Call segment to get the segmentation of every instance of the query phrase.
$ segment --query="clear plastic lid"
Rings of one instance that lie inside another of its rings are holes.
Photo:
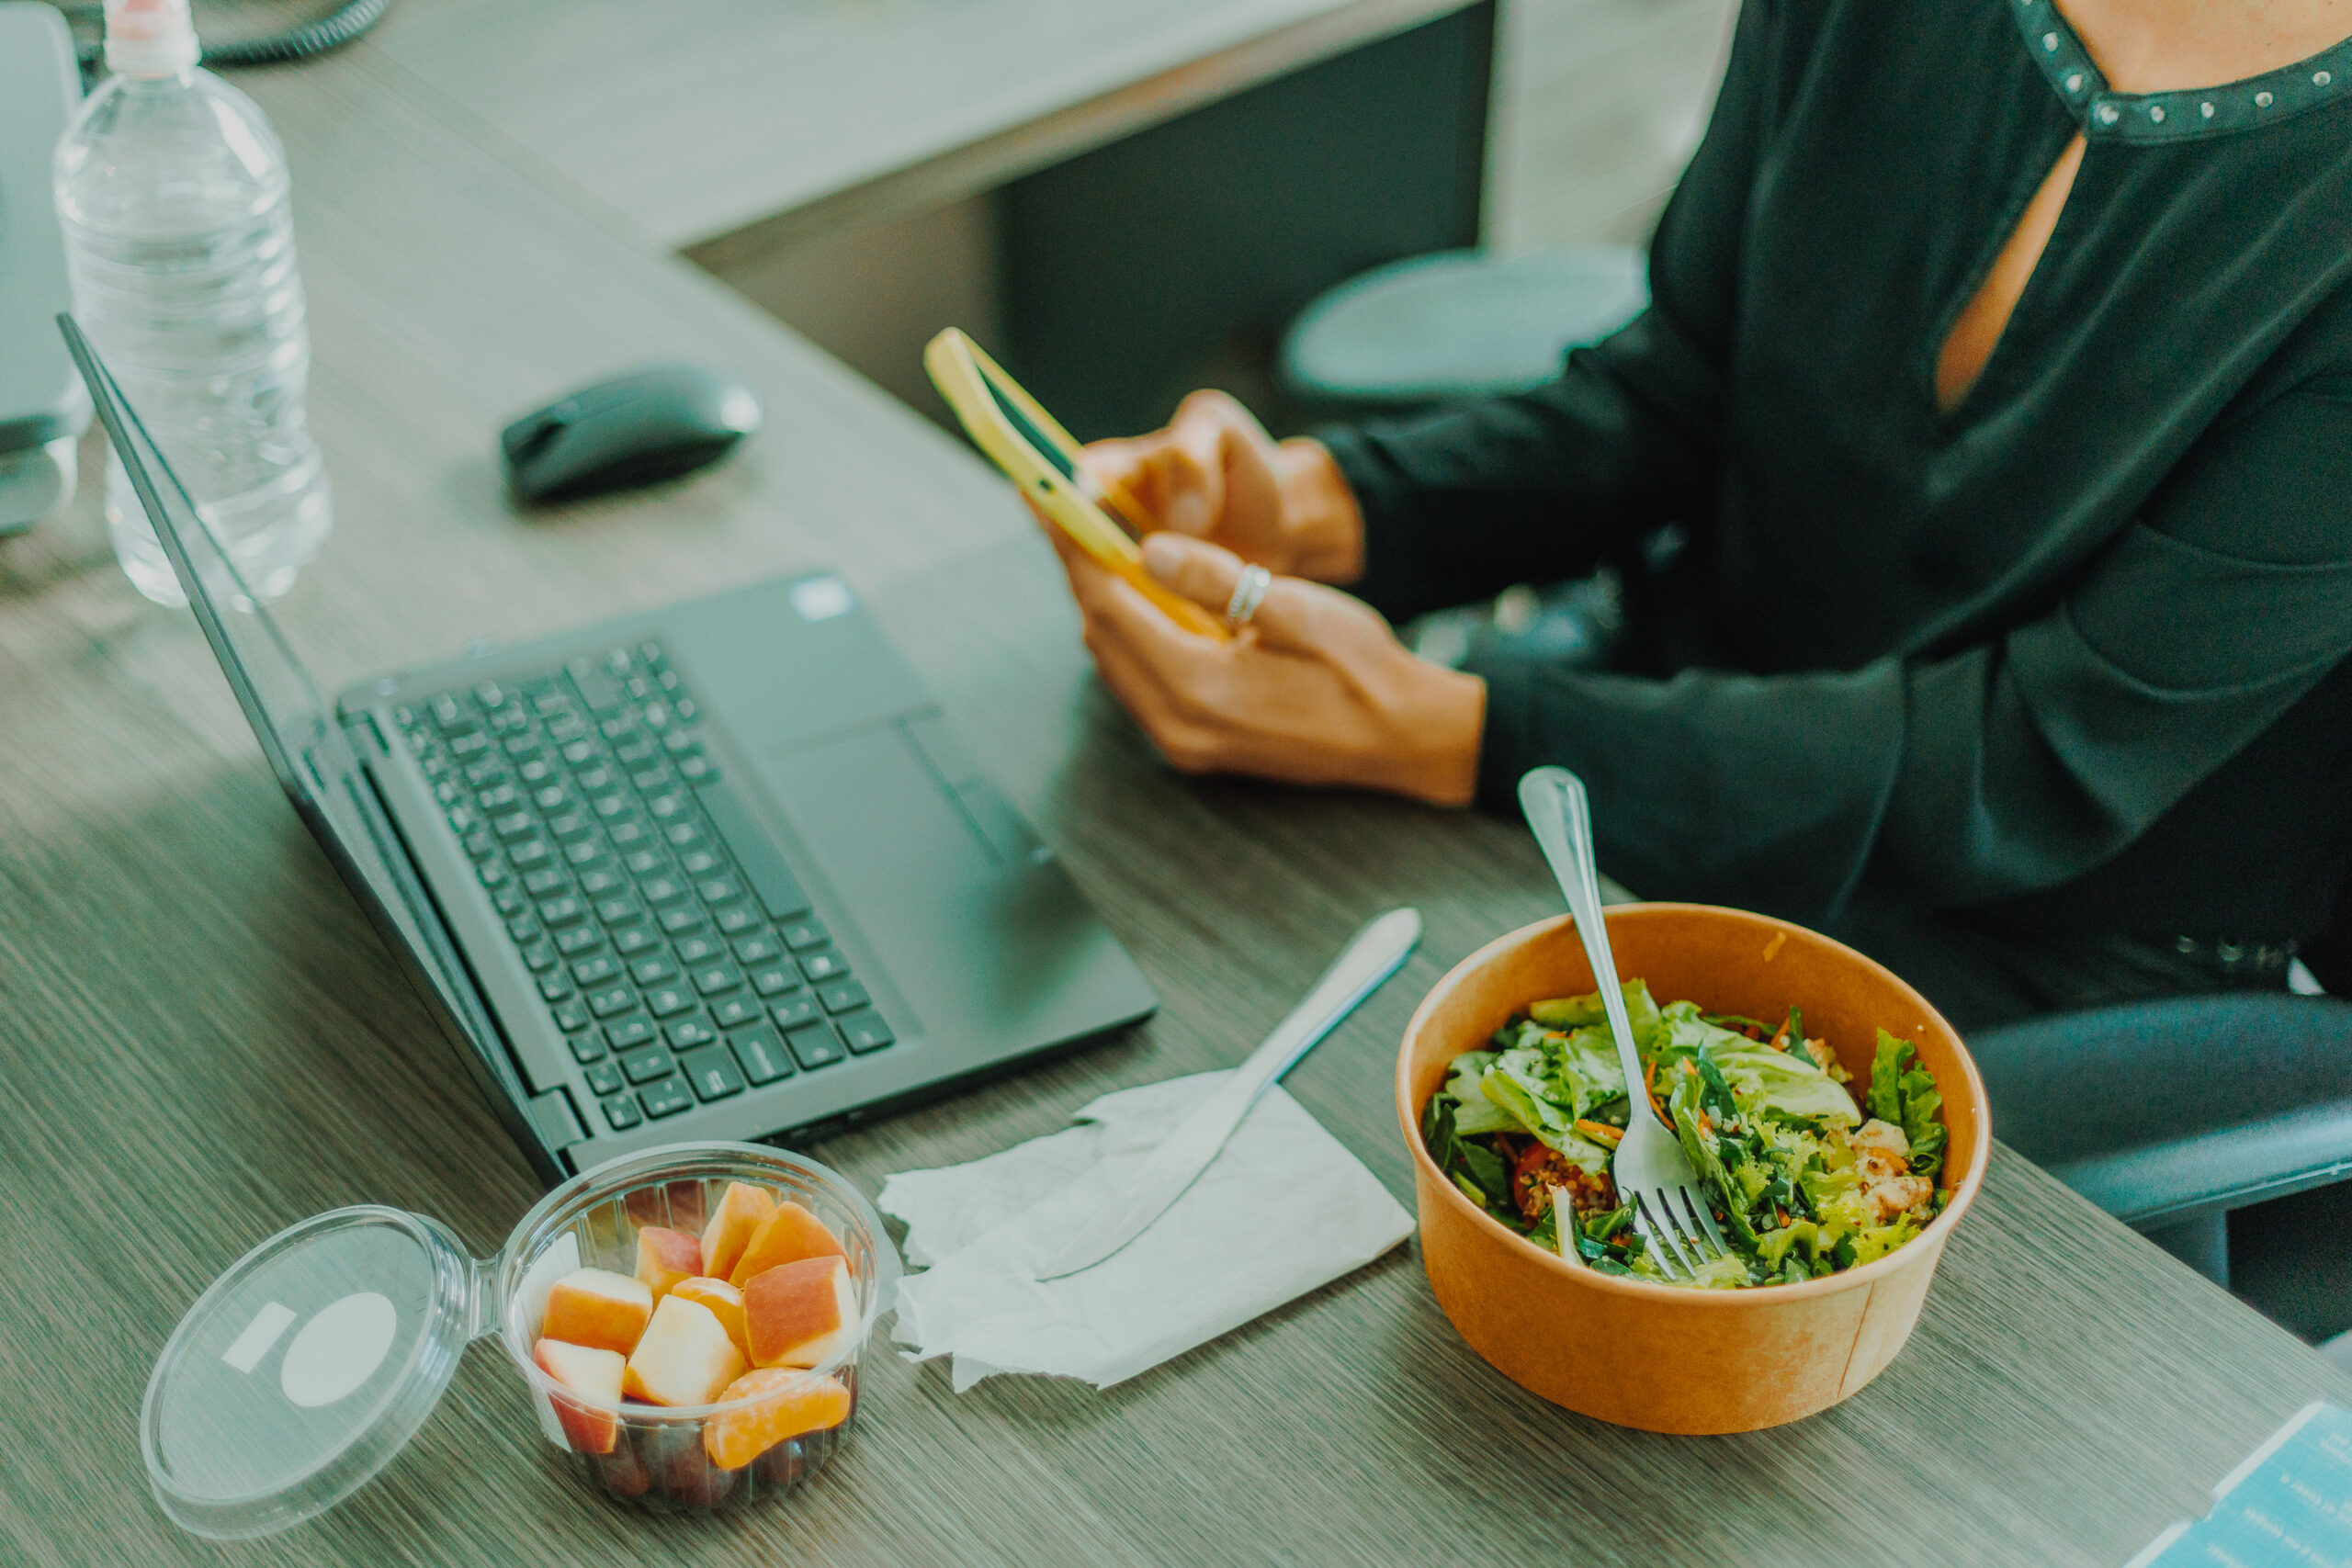
[[[231,1540],[271,1533],[316,1516],[367,1483],[400,1450],[438,1403],[481,1322],[475,1264],[452,1233],[436,1221],[390,1208],[361,1205],[322,1214],[283,1231],[242,1258],[192,1305],[160,1354],[141,1413],[142,1450],[159,1502],[172,1519],[198,1535]]]

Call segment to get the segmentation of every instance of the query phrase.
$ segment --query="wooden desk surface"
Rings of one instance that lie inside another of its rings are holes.
[[[654,6],[629,0],[483,5],[477,0],[403,0],[368,44],[582,192],[675,250],[721,239],[759,251],[846,222],[888,219],[972,195],[1200,105],[1456,8],[1464,0],[674,0]]]
[[[965,1395],[877,1348],[854,1444],[789,1506],[722,1521],[648,1518],[574,1493],[548,1473],[518,1382],[481,1346],[408,1453],[325,1520],[264,1541],[220,1548],[180,1534],[154,1508],[138,1455],[137,1407],[154,1354],[192,1297],[254,1240],[328,1206],[378,1201],[440,1216],[487,1253],[537,1190],[267,774],[188,618],[146,606],[122,581],[84,508],[77,524],[0,547],[0,1168],[10,1286],[0,1297],[0,1561],[32,1563],[789,1563],[1527,1562],[1807,1564],[1896,1561],[2114,1568],[2309,1397],[2352,1399],[2352,1379],[2006,1152],[1947,1255],[1915,1340],[1884,1376],[1847,1404],[1788,1429],[1728,1439],[1673,1439],[1607,1428],[1525,1395],[1467,1352],[1435,1308],[1410,1248],[1108,1393],[1040,1379],[997,1379]],[[250,82],[291,147],[317,357],[311,408],[338,486],[339,532],[282,609],[288,630],[328,682],[446,654],[486,630],[516,637],[823,559],[841,565],[869,597],[1167,998],[1151,1024],[1047,1068],[829,1143],[817,1153],[873,1190],[887,1171],[967,1159],[1053,1129],[1094,1093],[1237,1060],[1361,919],[1398,902],[1423,908],[1429,936],[1409,967],[1293,1075],[1292,1091],[1402,1196],[1409,1187],[1387,1091],[1394,1044],[1417,995],[1476,943],[1554,908],[1533,847],[1509,824],[1374,800],[1182,781],[1159,767],[1089,678],[1049,562],[1004,491],[942,436],[691,271],[626,245],[446,123],[447,107],[365,51]],[[770,398],[772,426],[731,465],[662,495],[526,524],[502,507],[490,453],[501,420],[573,380],[657,353],[737,364]]]

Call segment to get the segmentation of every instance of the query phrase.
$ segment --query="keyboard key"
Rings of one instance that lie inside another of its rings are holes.
[[[830,933],[821,922],[814,919],[808,919],[786,924],[782,928],[781,935],[786,946],[796,952],[825,945],[830,942]]]
[[[561,744],[561,755],[566,761],[576,766],[591,762],[601,756],[600,749],[593,741],[579,738],[584,731],[582,725],[575,718],[567,716],[549,725],[550,737]]]
[[[797,968],[780,965],[754,971],[750,976],[752,987],[763,997],[776,996],[797,988],[802,984]]]
[[[471,808],[462,806],[451,807],[447,814],[452,830],[463,835],[471,835],[480,823],[480,818]],[[469,836],[469,846],[472,840]]]
[[[442,693],[428,699],[427,707],[436,725],[446,733],[469,728],[472,721],[456,694]]]
[[[848,975],[849,966],[845,959],[836,951],[826,949],[800,953],[799,964],[806,976],[812,984]]]
[[[526,733],[508,737],[503,743],[503,749],[507,756],[514,759],[524,759],[534,755],[541,750],[541,743],[537,736]]]
[[[877,1014],[869,1010],[851,1014],[839,1020],[838,1026],[851,1050],[862,1054],[884,1048],[895,1042],[895,1035]]]
[[[563,851],[563,857],[566,863],[576,867],[589,864],[600,859],[604,852],[604,844],[593,838],[577,840],[565,845]]]
[[[715,1021],[722,1030],[761,1021],[765,1015],[761,1002],[747,997],[738,996],[726,998],[713,1005],[712,1011]]]
[[[656,1038],[655,1027],[651,1021],[642,1017],[635,1017],[605,1025],[604,1033],[609,1044],[616,1051],[629,1050],[650,1042]]]
[[[630,773],[629,782],[632,787],[641,794],[659,792],[671,781],[668,768],[657,765],[638,769]]]
[[[505,777],[507,770],[503,759],[492,757],[482,759],[465,766],[464,776],[469,785],[478,788],[489,787]]]
[[[627,765],[635,766],[647,761],[656,753],[659,746],[650,736],[641,734],[616,747],[614,754],[618,761]]]
[[[795,1069],[791,1058],[782,1046],[774,1032],[764,1027],[742,1030],[728,1036],[729,1043],[749,1082],[754,1086],[761,1086],[790,1075]]]
[[[656,1119],[688,1110],[694,1101],[683,1079],[673,1077],[640,1091],[639,1098],[648,1115]]]
[[[677,977],[680,971],[666,953],[655,953],[630,963],[629,969],[630,976],[640,986],[653,986]]]
[[[741,973],[723,964],[700,969],[694,974],[693,980],[696,990],[705,997],[715,996],[739,987],[743,984]]]
[[[593,899],[601,899],[616,893],[623,892],[628,886],[619,873],[608,867],[601,867],[582,874],[579,880],[579,890],[583,897]]]
[[[560,1027],[569,1034],[586,1029],[590,1021],[588,1014],[576,998],[560,1003],[553,1009],[554,1016]]]
[[[492,819],[491,826],[500,839],[509,840],[524,837],[533,832],[536,826],[534,818],[527,812],[518,810],[502,814]]]
[[[642,849],[628,852],[624,859],[624,867],[632,876],[645,876],[662,870],[667,863],[657,850]]]
[[[594,926],[584,925],[568,928],[557,933],[553,941],[559,952],[567,957],[576,957],[594,950],[603,943],[603,933]]]
[[[632,819],[615,822],[607,830],[607,839],[615,846],[625,850],[645,840],[648,832],[641,823]]]
[[[547,900],[538,906],[537,912],[541,920],[550,928],[573,924],[584,919],[588,912],[586,907],[577,897],[568,896]]]
[[[509,884],[502,886],[492,896],[493,904],[503,917],[511,917],[523,912],[528,907],[528,900],[524,891]]]
[[[554,767],[543,757],[535,757],[517,764],[516,778],[525,784],[528,785],[539,784],[554,776]]]
[[[819,1021],[786,1032],[786,1039],[793,1055],[803,1068],[812,1070],[845,1060],[845,1054],[841,1040],[830,1023]]]
[[[629,897],[616,897],[599,901],[595,907],[595,914],[600,923],[607,927],[626,925],[642,919],[644,910]]]
[[[666,875],[646,877],[639,886],[639,896],[650,906],[659,907],[674,902],[685,896],[685,889],[675,878]]]
[[[568,977],[560,973],[549,973],[540,976],[537,984],[543,998],[551,1004],[561,1000],[572,994],[573,988]]]
[[[688,756],[680,759],[676,766],[680,776],[690,783],[701,783],[717,777],[716,770],[707,758],[700,756]]]
[[[633,733],[639,727],[634,714],[624,712],[600,721],[598,728],[608,740],[618,740]]]
[[[677,943],[675,950],[680,962],[690,966],[725,956],[726,949],[718,940],[706,936],[695,936],[684,939]]]
[[[701,877],[708,874],[724,870],[725,863],[718,854],[708,849],[696,849],[681,857],[682,869],[690,877]]]
[[[763,934],[742,938],[735,942],[732,950],[737,960],[747,966],[762,964],[781,957],[783,953],[782,946],[772,937]]]
[[[743,890],[740,885],[729,878],[720,877],[705,880],[697,886],[696,891],[706,904],[716,906],[729,903],[742,897]]]
[[[571,809],[548,818],[548,831],[560,841],[571,843],[596,831],[596,825],[585,812]]]
[[[542,866],[524,877],[524,889],[537,898],[545,897],[563,890],[568,886],[568,878],[559,866]]]
[[[692,1009],[695,1005],[694,998],[686,991],[673,986],[662,986],[649,990],[644,998],[648,1008],[656,1019],[666,1019]]]
[[[477,869],[477,874],[485,886],[495,886],[507,881],[512,874],[503,862],[490,861],[480,864]]]
[[[448,749],[452,755],[461,759],[477,756],[486,750],[490,743],[489,737],[478,731],[454,737],[449,742]]]
[[[574,773],[574,782],[582,792],[592,795],[600,795],[612,792],[620,782],[613,771],[599,759]]]
[[[615,950],[625,957],[660,947],[660,938],[651,931],[642,925],[628,925],[615,931],[612,938]]]
[[[682,849],[701,842],[703,838],[699,825],[691,820],[671,822],[662,829],[664,840],[674,847]]]
[[[634,808],[633,804],[626,795],[607,795],[591,797],[591,809],[597,819],[616,825],[629,818]]]
[[[609,1124],[615,1132],[626,1131],[639,1124],[642,1117],[635,1100],[624,1095],[604,1101],[603,1110]]]
[[[584,1032],[571,1038],[569,1043],[574,1058],[584,1066],[603,1059],[606,1051],[605,1043],[594,1032]]]
[[[855,979],[843,979],[819,987],[818,995],[826,1011],[831,1014],[839,1015],[870,1005],[871,998],[864,987]]]
[[[478,793],[476,799],[484,813],[503,813],[515,807],[519,797],[516,789],[510,784],[503,783]]]
[[[754,908],[744,905],[737,905],[719,911],[717,917],[718,925],[722,931],[732,935],[757,929],[762,924],[762,915]]]
[[[712,1026],[698,1014],[673,1021],[665,1027],[664,1032],[673,1051],[689,1051],[716,1043],[718,1037]]]
[[[538,934],[539,929],[536,920],[528,912],[511,917],[505,923],[511,940],[518,945],[527,944]]]
[[[697,1098],[706,1102],[716,1100],[743,1091],[745,1080],[725,1050],[712,1049],[697,1052],[680,1059],[679,1064]]]
[[[658,1047],[649,1046],[626,1055],[619,1060],[622,1070],[631,1084],[641,1084],[664,1076],[671,1071],[672,1064],[669,1055]]]
[[[592,1089],[600,1096],[619,1093],[625,1086],[623,1076],[617,1063],[608,1060],[588,1066],[585,1076]]]
[[[549,943],[539,942],[527,944],[522,948],[521,954],[526,965],[536,974],[543,974],[554,968],[559,959]]]
[[[616,978],[620,972],[620,964],[609,955],[599,955],[572,964],[571,971],[575,983],[582,987],[597,986]]]
[[[535,838],[509,847],[507,859],[516,870],[527,871],[547,862],[553,852],[546,840]]]
[[[811,995],[803,994],[773,1003],[770,1009],[770,1015],[778,1028],[786,1032],[822,1019],[817,999]]]
[[[478,828],[462,838],[462,844],[469,859],[479,863],[488,860],[496,853],[497,840],[494,834],[486,828]]]
[[[552,813],[563,809],[570,802],[570,793],[559,784],[549,784],[534,791],[532,797],[533,803],[541,813]]]
[[[494,709],[503,706],[508,699],[508,694],[494,682],[486,682],[474,688],[473,694],[476,701],[483,709]]]
[[[658,920],[664,932],[676,936],[694,930],[703,923],[704,918],[701,910],[690,906],[682,906],[662,911]]]
[[[597,1019],[610,1018],[630,1011],[636,1004],[636,998],[628,987],[614,986],[593,993],[587,998],[590,1010]]]

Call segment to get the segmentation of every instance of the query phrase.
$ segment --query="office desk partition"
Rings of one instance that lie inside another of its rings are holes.
[[[785,1506],[718,1521],[646,1517],[574,1491],[550,1471],[513,1371],[479,1345],[409,1452],[322,1522],[227,1548],[180,1535],[146,1495],[135,1417],[153,1355],[195,1293],[254,1241],[323,1208],[375,1201],[436,1215],[487,1249],[537,1195],[535,1184],[271,781],[189,619],[135,597],[86,511],[0,551],[0,1145],[10,1284],[0,1295],[0,1561],[50,1563],[899,1564],[1939,1562],[2115,1568],[2308,1398],[2352,1396],[2346,1375],[2007,1151],[1950,1247],[1913,1343],[1849,1403],[1786,1429],[1729,1438],[1669,1438],[1607,1427],[1528,1396],[1470,1354],[1435,1307],[1411,1247],[1113,1391],[1015,1377],[952,1393],[944,1370],[873,1353],[853,1443]],[[289,144],[316,344],[312,412],[337,483],[339,531],[281,609],[291,634],[328,682],[822,560],[866,595],[1164,996],[1152,1022],[1035,1071],[827,1141],[811,1152],[873,1190],[888,1171],[966,1160],[1052,1130],[1100,1091],[1237,1062],[1363,918],[1400,902],[1422,908],[1429,933],[1408,967],[1291,1076],[1292,1092],[1401,1197],[1411,1186],[1388,1098],[1396,1041],[1420,991],[1490,935],[1552,911],[1555,896],[1533,846],[1512,824],[1376,798],[1182,779],[1163,767],[1091,679],[1049,555],[978,460],[703,277],[637,243],[365,46],[300,71],[247,78]],[[504,506],[491,456],[499,422],[562,384],[657,353],[737,366],[770,400],[769,429],[726,467],[662,491],[526,521]]]

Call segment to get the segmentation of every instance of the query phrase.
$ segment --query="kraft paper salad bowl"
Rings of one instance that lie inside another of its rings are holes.
[[[1825,1038],[1859,1087],[1868,1084],[1880,1028],[1912,1042],[1942,1094],[1947,1202],[1917,1236],[1879,1259],[1802,1283],[1724,1290],[1687,1289],[1598,1270],[1515,1234],[1458,1189],[1430,1156],[1420,1132],[1422,1110],[1460,1053],[1484,1047],[1494,1032],[1534,1000],[1591,993],[1594,978],[1568,916],[1511,931],[1463,961],[1431,989],[1408,1023],[1397,1064],[1397,1114],[1414,1161],[1423,1261],[1438,1303],[1474,1350],[1510,1379],[1555,1404],[1615,1424],[1664,1433],[1711,1434],[1758,1429],[1797,1420],[1853,1395],[1883,1370],[1905,1344],[1947,1240],[1981,1187],[1992,1143],[1983,1082],[1957,1033],[1917,991],[1876,962],[1820,934],[1765,915],[1696,905],[1646,904],[1612,907],[1604,915],[1622,975],[1643,979],[1658,1001],[1690,998],[1712,1012],[1776,1020],[1801,1007],[1806,1035]]]

